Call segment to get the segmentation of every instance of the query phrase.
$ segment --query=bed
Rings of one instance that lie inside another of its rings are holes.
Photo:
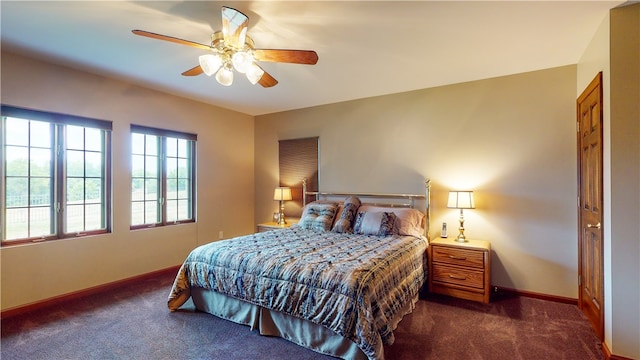
[[[309,192],[303,187],[304,206],[300,222],[288,228],[263,232],[205,244],[193,250],[179,269],[168,299],[169,310],[176,311],[191,297],[197,309],[259,330],[261,335],[278,336],[320,353],[346,359],[384,359],[384,346],[394,343],[393,331],[402,318],[413,310],[427,277],[426,250],[428,243],[430,181],[425,180],[425,195]],[[419,211],[416,204],[420,202],[425,205]],[[310,195],[313,201],[306,203]]]

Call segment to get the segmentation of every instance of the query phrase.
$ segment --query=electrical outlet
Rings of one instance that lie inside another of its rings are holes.
[[[220,230],[219,233],[219,239],[223,239],[224,237],[224,231]]]
[[[497,293],[498,291],[498,287],[496,286],[494,286],[494,292]]]

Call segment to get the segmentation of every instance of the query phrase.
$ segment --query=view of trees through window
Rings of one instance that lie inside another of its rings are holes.
[[[69,116],[69,120],[57,119],[60,115],[3,107],[1,144],[3,152],[2,187],[4,194],[2,221],[2,245],[33,239],[47,239],[68,237],[108,231],[108,203],[106,179],[109,169],[107,161],[108,135],[111,123],[88,119],[88,125],[99,124],[103,127],[82,126],[83,119]],[[18,116],[4,116],[15,112]]]
[[[132,162],[131,227],[142,227],[194,221],[193,182],[194,166],[195,136],[191,135],[136,126],[132,126]]]
[[[102,151],[103,145],[101,130],[74,126],[66,126],[66,174],[65,178],[66,188],[66,232],[80,232],[104,228],[103,214],[101,210],[103,203],[103,190],[104,186],[103,175],[104,164]]]
[[[159,193],[160,185],[160,176],[159,172],[161,164],[159,154],[160,140],[158,136],[132,133],[132,192],[131,196],[132,202],[131,225],[152,224],[160,223],[161,198]]]
[[[111,122],[68,115],[23,109],[2,105],[0,147],[0,175],[2,196],[0,200],[1,240],[3,246],[33,241],[40,241],[111,232]],[[131,228],[168,225],[195,221],[195,163],[196,135],[135,125],[131,125]]]
[[[4,126],[5,174],[6,178],[5,187],[5,228],[3,240],[48,236],[55,232],[51,219],[51,214],[53,209],[52,188],[53,166],[53,148],[52,143],[53,125],[49,123],[13,118],[3,118]]]

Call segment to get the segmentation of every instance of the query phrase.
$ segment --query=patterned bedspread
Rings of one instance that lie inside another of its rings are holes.
[[[324,326],[353,341],[371,359],[383,359],[381,344],[390,345],[394,340],[390,320],[404,306],[414,307],[413,301],[426,279],[426,240],[410,236],[398,236],[384,237],[315,231],[293,226],[287,229],[265,232],[206,244],[193,250],[182,265],[169,295],[168,306],[172,311],[178,308],[190,297],[190,287],[199,287],[216,291],[254,304],[302,318]]]

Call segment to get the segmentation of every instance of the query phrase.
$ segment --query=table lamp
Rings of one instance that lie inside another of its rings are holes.
[[[284,212],[284,201],[292,200],[292,195],[290,187],[277,187],[274,192],[274,200],[280,202],[279,218],[278,225],[284,225],[286,224]]]
[[[462,242],[466,242],[466,238],[464,234],[464,220],[463,209],[474,209],[475,207],[473,195],[473,191],[449,191],[448,203],[447,208],[453,208],[460,209],[459,226],[459,233],[455,241]]]

